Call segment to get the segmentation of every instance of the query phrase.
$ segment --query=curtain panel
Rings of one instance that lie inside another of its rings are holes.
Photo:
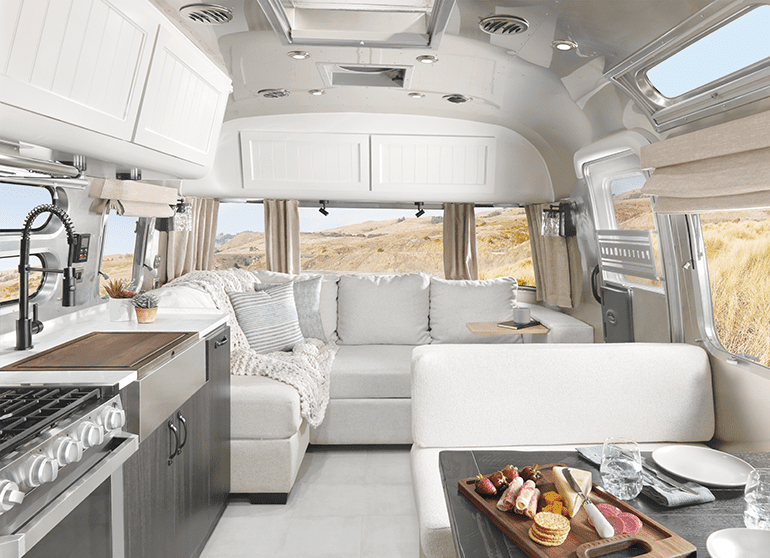
[[[536,300],[544,302],[548,305],[571,309],[581,301],[583,274],[581,264],[581,256],[576,237],[542,236],[543,209],[548,208],[550,204],[534,204],[526,206],[526,212],[531,248],[536,287]]]
[[[445,203],[444,207],[443,230],[443,257],[445,278],[451,280],[478,280],[478,271],[475,226],[475,207],[473,203]]]
[[[641,150],[641,167],[655,169],[642,189],[642,193],[657,197],[653,210],[659,213],[697,213],[770,207],[770,111],[644,146]]]
[[[213,198],[185,197],[183,201],[191,204],[193,225],[191,231],[173,231],[160,233],[160,252],[162,256],[162,264],[159,276],[161,283],[164,284],[191,271],[213,269],[213,258],[218,219],[219,200]]]
[[[298,200],[286,200],[264,199],[264,211],[266,256],[266,269],[270,271],[293,274],[300,274],[300,250]]]
[[[102,214],[106,207],[108,211],[114,209],[118,215],[141,217],[171,217],[174,213],[172,208],[177,202],[178,193],[175,188],[160,186],[138,181],[110,179],[91,179],[91,184],[88,195],[92,198],[96,198],[92,204],[91,211]]]

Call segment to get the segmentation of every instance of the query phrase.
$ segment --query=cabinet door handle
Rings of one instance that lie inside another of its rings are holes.
[[[184,427],[184,436],[181,442],[178,446],[176,453],[176,455],[180,455],[183,449],[187,442],[188,436],[188,429],[186,420],[182,415],[181,411],[178,411],[177,418],[182,426]]]
[[[172,420],[168,420],[168,427],[174,435],[175,441],[175,447],[168,459],[168,465],[171,466],[173,462],[175,456],[178,455],[180,443],[179,432]]]
[[[215,349],[220,347],[224,345],[228,342],[228,337],[226,334],[222,339],[214,342],[214,347]]]

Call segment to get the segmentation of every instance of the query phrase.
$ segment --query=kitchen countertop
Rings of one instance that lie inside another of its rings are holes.
[[[227,316],[217,310],[209,309],[197,309],[190,311],[162,308],[158,311],[155,322],[148,324],[140,324],[136,321],[114,322],[109,320],[109,313],[106,305],[100,305],[44,322],[44,328],[42,332],[33,336],[33,348],[25,351],[15,351],[15,331],[0,336],[0,368],[35,354],[49,349],[95,331],[114,332],[138,331],[177,332],[197,332],[200,339],[226,323]],[[136,372],[113,371],[90,371],[0,372],[0,385],[17,385],[35,383],[52,383],[90,385],[116,385],[121,389],[137,379]]]

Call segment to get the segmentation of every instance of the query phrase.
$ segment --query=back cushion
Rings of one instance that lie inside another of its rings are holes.
[[[340,276],[338,288],[338,315],[337,332],[340,344],[358,345],[365,344],[425,344],[431,341],[428,329],[429,289],[430,284],[428,276],[423,274],[406,274],[402,275],[382,275]]]
[[[516,278],[510,277],[476,281],[470,280],[447,280],[433,277],[431,281],[430,292],[430,322],[431,334],[434,343],[503,343],[512,341],[511,336],[501,335],[473,335],[465,325],[469,322],[495,322],[513,319],[512,309],[516,299],[517,285]]]

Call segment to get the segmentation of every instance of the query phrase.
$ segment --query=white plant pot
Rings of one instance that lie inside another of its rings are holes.
[[[136,317],[133,304],[132,304],[131,299],[114,299],[110,298],[108,302],[109,309],[110,321],[116,322],[125,321],[136,321]]]

